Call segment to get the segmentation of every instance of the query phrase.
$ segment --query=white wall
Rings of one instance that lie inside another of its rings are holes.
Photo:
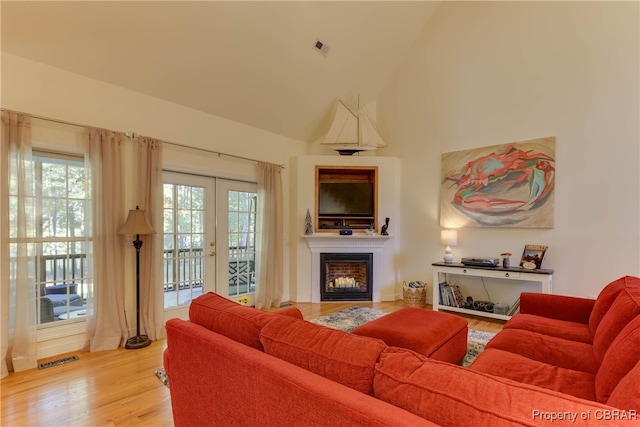
[[[431,278],[431,262],[441,260],[443,250],[439,242],[439,188],[441,153],[556,135],[556,158],[555,227],[551,229],[464,229],[459,232],[459,245],[454,248],[454,256],[497,256],[502,252],[513,252],[512,262],[517,262],[526,243],[550,246],[542,267],[554,269],[554,293],[587,296],[596,295],[606,283],[621,276],[640,274],[639,81],[639,3],[631,2],[444,2],[433,16],[398,71],[378,99],[378,120],[389,147],[386,154],[402,158],[401,256],[405,259],[402,276]]]
[[[284,165],[288,168],[289,157],[304,153],[307,147],[305,143],[194,110],[38,63],[13,55],[2,53],[1,96],[1,106],[5,108],[79,124],[99,127],[119,131],[129,131],[175,143],[238,155]],[[207,175],[252,181],[256,181],[256,167],[254,163],[167,145],[163,153],[165,165],[171,169]],[[130,314],[129,325],[135,327],[135,277],[133,262],[126,271],[127,280],[126,311]],[[39,348],[38,357],[44,357],[64,351],[76,351],[78,341],[61,343],[54,340]],[[289,199],[285,198],[285,243],[284,272],[288,270]],[[286,170],[283,176],[284,193],[288,194],[289,174]],[[285,274],[285,300],[289,299],[288,275]],[[128,245],[123,250],[132,251],[128,259],[134,260],[132,247]],[[126,196],[132,207],[136,202]]]

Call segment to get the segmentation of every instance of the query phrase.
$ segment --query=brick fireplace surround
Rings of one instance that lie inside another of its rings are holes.
[[[320,292],[322,301],[372,301],[372,281],[373,253],[320,253]]]

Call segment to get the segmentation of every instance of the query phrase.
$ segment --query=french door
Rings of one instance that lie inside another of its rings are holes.
[[[246,300],[252,305],[255,288],[255,251],[256,197],[255,184],[223,179],[168,172],[163,172],[164,248],[163,280],[165,319],[177,317],[187,319],[190,302],[204,293],[212,291],[234,300]]]
[[[256,222],[257,192],[255,183],[218,179],[216,189],[218,207],[222,207],[217,218],[217,241],[226,248],[218,252],[217,259],[218,264],[216,285],[217,292],[228,297],[233,300],[238,300],[253,306],[256,282],[256,245]]]

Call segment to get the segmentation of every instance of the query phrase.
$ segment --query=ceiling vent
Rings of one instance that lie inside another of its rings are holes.
[[[327,56],[328,53],[330,48],[328,45],[321,41],[322,40],[317,39],[313,47],[314,49],[315,50],[322,54],[322,55]]]

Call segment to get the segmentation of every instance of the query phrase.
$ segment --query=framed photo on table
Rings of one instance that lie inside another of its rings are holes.
[[[533,245],[527,244],[524,248],[523,254],[521,259],[520,266],[526,269],[540,269],[541,267],[544,256],[548,246],[542,245]]]

